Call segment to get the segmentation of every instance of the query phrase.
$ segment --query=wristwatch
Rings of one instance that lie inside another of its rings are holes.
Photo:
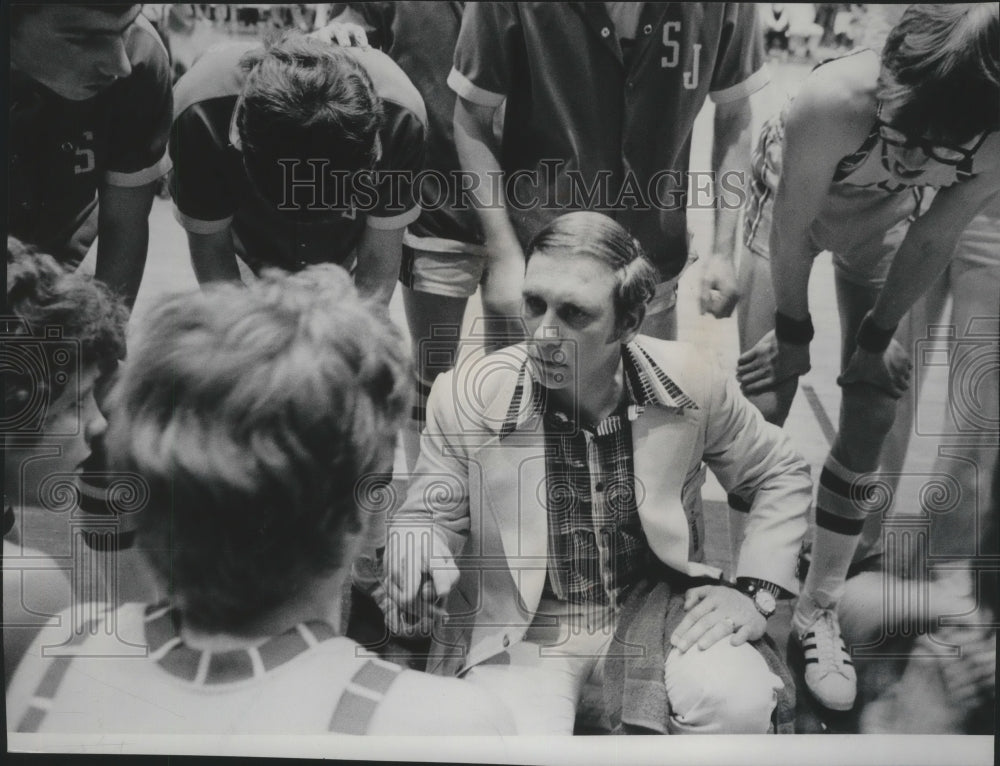
[[[769,618],[776,611],[776,599],[781,590],[779,586],[764,580],[753,578],[741,577],[736,580],[736,589],[750,597],[755,607],[765,618]]]

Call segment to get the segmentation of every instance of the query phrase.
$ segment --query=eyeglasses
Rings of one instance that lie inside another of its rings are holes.
[[[923,138],[916,138],[904,133],[890,125],[879,121],[879,135],[886,144],[905,149],[918,148],[926,155],[943,164],[956,166],[966,162],[971,163],[975,153],[989,135],[988,131],[983,133],[975,145],[970,149],[955,145],[935,143]]]

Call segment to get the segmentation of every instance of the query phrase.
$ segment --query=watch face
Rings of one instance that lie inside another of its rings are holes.
[[[758,589],[754,595],[754,603],[764,616],[770,616],[776,610],[776,600],[773,594],[768,591]]]

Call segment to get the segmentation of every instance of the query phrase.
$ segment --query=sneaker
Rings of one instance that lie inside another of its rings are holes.
[[[830,609],[820,609],[813,620],[802,630],[797,631],[804,657],[805,668],[804,675],[807,687],[816,699],[824,706],[832,710],[841,711],[850,710],[854,703],[857,691],[857,677],[850,656],[841,636],[840,628],[835,612]]]

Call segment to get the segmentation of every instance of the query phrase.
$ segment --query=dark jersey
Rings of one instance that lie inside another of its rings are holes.
[[[476,214],[470,204],[458,210],[449,202],[458,198],[453,181],[460,166],[454,141],[453,119],[456,96],[446,83],[460,29],[464,3],[460,2],[367,2],[350,4],[364,19],[369,28],[372,41],[388,54],[408,76],[422,96],[427,109],[428,127],[426,168],[443,174],[431,176],[422,184],[421,195],[426,204],[420,218],[409,227],[410,233],[423,238],[429,237],[481,245],[483,239]],[[437,204],[446,193],[445,204]],[[442,177],[448,181],[447,187],[441,183]]]
[[[474,3],[467,5],[448,83],[460,96],[476,104],[496,107],[507,101],[500,162],[508,177],[522,169],[521,185],[508,194],[508,212],[523,247],[550,219],[576,208],[594,209],[613,216],[636,236],[665,279],[677,275],[687,258],[685,195],[692,128],[707,95],[718,104],[744,98],[768,82],[755,4],[742,3],[644,3],[636,24],[634,41],[624,47],[603,3]]]
[[[289,215],[259,195],[244,168],[234,113],[246,76],[239,63],[243,55],[260,43],[232,43],[209,51],[179,81],[175,89],[175,116],[170,138],[171,186],[177,220],[190,232],[208,234],[232,228],[237,253],[255,270],[268,263],[293,270],[310,263],[329,262],[346,264],[366,228],[399,229],[414,221],[421,214],[409,184],[423,166],[426,117],[421,97],[398,66],[380,51],[357,48],[345,49],[365,67],[384,106],[386,122],[380,133],[382,154],[375,171],[396,171],[397,175],[383,179],[357,197],[365,206],[349,204],[315,222]],[[316,200],[348,200],[334,184],[318,185]],[[301,187],[307,187],[316,176],[312,167],[298,166],[291,178]]]
[[[8,210],[9,233],[74,267],[85,256],[97,234],[97,192],[102,184],[127,187],[143,186],[162,176],[168,166],[165,155],[172,113],[171,76],[167,53],[148,21],[141,15],[127,32],[126,48],[133,71],[91,99],[76,101],[63,98],[17,71],[12,72],[9,129],[10,196]]]

